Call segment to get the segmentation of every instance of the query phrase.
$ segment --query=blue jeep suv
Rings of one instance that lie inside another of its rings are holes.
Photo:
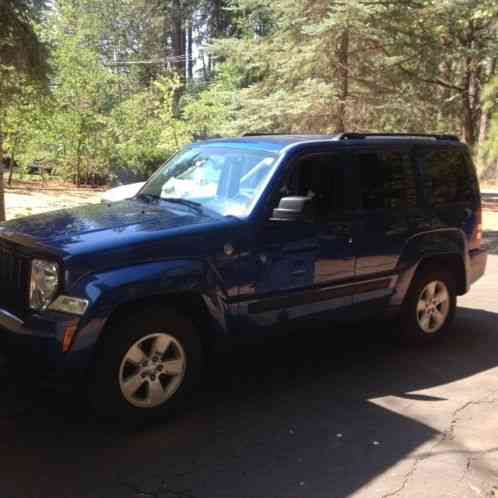
[[[7,355],[31,355],[46,373],[59,379],[85,379],[94,407],[101,413],[128,416],[163,413],[183,401],[200,376],[204,357],[221,341],[259,336],[295,320],[316,318],[330,320],[383,314],[395,318],[400,339],[424,344],[449,333],[457,301],[484,272],[487,254],[481,247],[481,205],[477,178],[468,148],[455,137],[446,135],[407,135],[343,134],[331,136],[256,136],[206,141],[188,146],[157,171],[134,198],[118,203],[93,205],[14,220],[0,225],[0,338]]]

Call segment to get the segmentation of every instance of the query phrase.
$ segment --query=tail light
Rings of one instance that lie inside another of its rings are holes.
[[[480,208],[476,210],[476,226],[472,237],[469,244],[471,250],[475,249],[479,249],[481,245],[482,235],[483,230],[482,227],[482,209]]]

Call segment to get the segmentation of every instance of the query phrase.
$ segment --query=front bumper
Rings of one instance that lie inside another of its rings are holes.
[[[63,352],[63,341],[65,332],[68,327],[74,326],[78,319],[71,316],[59,313],[29,314],[23,317],[17,316],[7,309],[0,308],[0,351],[6,358],[8,366],[13,368],[22,365],[24,369],[36,369],[37,377],[52,378],[67,378],[75,376],[85,368],[86,363],[82,355],[77,352]]]

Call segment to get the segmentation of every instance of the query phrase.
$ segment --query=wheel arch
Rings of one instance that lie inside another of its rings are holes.
[[[163,310],[167,309],[171,309],[192,321],[198,334],[202,344],[205,349],[210,349],[222,334],[209,310],[204,298],[200,293],[192,292],[178,292],[142,297],[135,300],[122,303],[115,308],[108,317],[100,335],[99,341],[104,340],[110,331],[115,328],[121,323],[126,322],[128,318],[146,310],[159,313]]]
[[[456,289],[457,295],[463,295],[467,289],[467,282],[464,259],[461,255],[453,253],[448,254],[434,255],[423,258],[419,263],[417,267],[417,273],[420,272],[426,271],[431,268],[437,268],[435,269],[443,268],[451,273],[455,279]]]
[[[73,289],[73,295],[90,300],[90,307],[80,323],[71,352],[83,353],[90,363],[92,358],[111,328],[133,314],[149,308],[157,310],[172,309],[190,319],[199,331],[201,342],[207,347],[228,334],[230,307],[227,303],[222,283],[210,266],[201,261],[177,260],[172,261],[148,263],[131,267],[121,268],[98,274],[90,275],[84,280],[79,281],[78,286]]]
[[[467,242],[464,234],[461,230],[453,229],[446,229],[420,234],[408,240],[398,262],[398,279],[395,290],[390,302],[391,311],[401,306],[416,275],[430,267],[443,268],[448,270],[455,276],[457,295],[466,294],[469,285],[468,281]]]

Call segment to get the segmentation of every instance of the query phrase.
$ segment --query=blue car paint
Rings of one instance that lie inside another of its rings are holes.
[[[260,137],[252,139],[217,140],[206,142],[202,146],[245,147],[279,153],[277,169],[250,215],[241,220],[208,214],[200,215],[183,206],[153,205],[134,199],[109,205],[97,205],[55,212],[12,221],[0,226],[0,237],[17,245],[26,256],[52,258],[60,262],[65,270],[62,289],[64,293],[90,300],[89,310],[80,320],[75,341],[69,353],[62,354],[63,330],[76,317],[50,312],[26,314],[21,335],[31,336],[36,347],[44,351],[57,369],[82,371],[90,364],[109,317],[119,308],[138,300],[164,295],[165,306],[171,294],[201,295],[219,337],[235,337],[258,331],[287,320],[317,316],[335,316],[338,311],[357,316],[355,304],[382,302],[390,308],[398,308],[403,301],[418,264],[429,256],[458,255],[466,269],[465,292],[471,284],[467,243],[475,229],[476,220],[473,209],[467,218],[459,220],[449,211],[432,212],[429,222],[425,206],[420,205],[413,209],[407,221],[394,214],[390,218],[370,216],[370,222],[359,212],[351,220],[351,238],[359,241],[354,245],[335,236],[325,244],[320,229],[306,224],[271,224],[268,220],[275,193],[294,161],[304,154],[346,150],[361,146],[356,140],[334,143],[321,137]],[[411,141],[395,140],[396,148],[409,152],[414,147]],[[320,261],[334,270],[320,272]],[[234,248],[234,254],[226,254],[226,244]]]

